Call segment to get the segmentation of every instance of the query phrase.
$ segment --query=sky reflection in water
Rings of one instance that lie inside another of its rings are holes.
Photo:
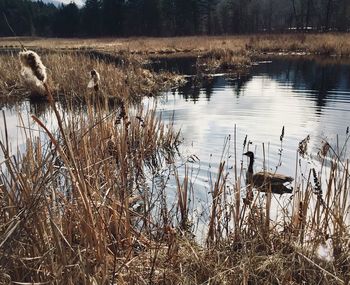
[[[208,170],[211,164],[210,172],[216,172],[222,152],[225,139],[229,134],[233,138],[235,124],[237,128],[237,144],[238,164],[242,160],[243,142],[246,135],[252,143],[249,148],[256,153],[255,171],[262,170],[263,158],[262,144],[265,143],[267,165],[270,170],[275,170],[279,160],[281,127],[285,126],[285,135],[282,147],[282,164],[277,171],[294,176],[296,161],[296,151],[301,140],[310,134],[309,152],[313,158],[304,160],[301,165],[312,164],[317,164],[317,153],[321,145],[322,140],[327,139],[334,147],[336,143],[336,136],[339,135],[340,147],[345,140],[347,128],[350,124],[350,65],[346,64],[298,59],[277,59],[254,66],[250,74],[234,78],[230,78],[223,76],[214,77],[200,87],[196,86],[191,82],[175,91],[169,92],[157,100],[158,108],[162,113],[164,120],[170,120],[174,115],[174,123],[176,128],[180,128],[184,139],[181,149],[185,159],[193,154],[199,157],[201,161],[199,176],[196,183],[205,185],[208,180]],[[145,104],[152,104],[153,99],[147,99]],[[233,154],[233,140],[232,138],[230,154]],[[234,164],[231,160],[228,168]]]
[[[246,134],[251,142],[250,149],[256,153],[255,171],[262,170],[263,158],[262,142],[265,144],[267,167],[273,171],[279,162],[280,136],[282,127],[285,126],[285,136],[283,141],[282,164],[277,171],[293,176],[295,172],[296,156],[299,141],[310,135],[309,153],[313,155],[313,160],[304,160],[304,164],[317,162],[316,155],[323,139],[328,139],[335,147],[337,134],[341,146],[344,141],[346,129],[350,124],[350,65],[331,62],[322,62],[300,59],[275,59],[269,63],[264,63],[254,66],[250,74],[234,78],[218,76],[198,87],[191,82],[175,91],[169,92],[157,98],[158,111],[162,112],[163,120],[167,122],[174,116],[175,127],[181,130],[184,141],[180,148],[184,160],[194,154],[200,158],[200,166],[194,164],[195,168],[201,167],[195,184],[207,188],[211,173],[216,173],[222,153],[225,139],[231,134],[230,150],[229,154],[233,155],[233,137],[235,124],[237,128],[237,160],[239,165],[242,158],[242,145]],[[2,105],[1,109],[5,111],[12,149],[15,153],[17,146],[23,149],[25,140],[22,129],[18,129],[19,122],[17,109],[25,121],[31,122],[30,114],[34,113],[54,129],[55,123],[50,112],[44,105],[26,101],[15,108]],[[180,61],[182,73],[193,73],[193,67],[189,60]],[[155,99],[145,99],[145,104],[153,104]],[[232,167],[234,162],[231,158],[227,167]],[[3,119],[1,115],[0,124],[3,129]],[[5,133],[1,131],[2,141]],[[247,161],[243,160],[245,167]],[[37,125],[31,124],[37,129]]]

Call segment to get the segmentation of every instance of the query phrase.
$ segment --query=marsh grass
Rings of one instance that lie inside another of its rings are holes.
[[[115,62],[106,62],[105,60],[77,53],[47,53],[42,56],[42,60],[48,69],[48,83],[54,96],[81,98],[85,100],[91,96],[113,99],[136,102],[146,95],[152,95],[156,94],[160,91],[182,84],[183,80],[181,76],[167,72],[155,73],[144,68],[138,59],[133,59],[132,55],[123,55],[123,64],[117,66]],[[1,97],[15,96],[24,98],[35,94],[36,92],[25,83],[25,79],[20,76],[20,66],[17,55],[13,54],[0,56],[0,61]],[[93,90],[88,90],[87,86],[90,79],[90,71],[95,68],[101,76],[98,93]]]
[[[48,49],[71,50],[97,50],[116,53],[124,52],[134,54],[162,54],[166,55],[178,53],[191,53],[199,55],[210,51],[214,49],[225,49],[230,50],[236,53],[241,50],[249,52],[303,52],[315,54],[344,56],[346,57],[350,55],[350,36],[345,33],[304,34],[296,33],[291,33],[287,34],[270,34],[231,36],[214,36],[210,37],[206,36],[190,37],[160,38],[133,38],[121,39],[111,38],[89,39],[64,39],[20,38],[25,46]],[[15,38],[1,38],[0,43],[4,50],[15,47],[20,47]]]
[[[50,132],[39,118],[32,117],[47,134],[47,143],[28,134],[26,152],[16,158],[9,155],[8,144],[4,141],[1,145],[5,160],[2,163],[1,190],[1,202],[3,206],[1,212],[1,281],[9,277],[12,282],[48,282],[58,284],[105,284],[114,279],[122,281],[123,277],[119,276],[128,262],[136,256],[139,248],[152,245],[152,236],[157,229],[151,215],[152,206],[154,197],[147,197],[146,168],[152,173],[156,173],[161,164],[161,156],[171,162],[174,154],[170,151],[176,147],[178,135],[170,128],[166,128],[152,111],[137,110],[137,117],[130,113],[116,126],[115,121],[115,113],[106,114],[101,111],[90,109],[87,116],[70,118],[67,123],[56,112],[58,124],[63,126],[57,135]],[[143,202],[140,212],[132,210],[133,204]]]
[[[205,53],[200,57],[198,58],[197,63],[197,68],[198,72],[204,73],[213,73],[219,71],[226,71],[224,72],[233,71],[237,71],[241,69],[245,69],[251,65],[251,61],[250,57],[247,52],[243,49],[233,50],[222,48],[215,48]]]
[[[237,162],[232,170],[226,166],[231,156],[230,150],[231,140],[225,142],[222,158],[210,189],[211,201],[208,207],[208,220],[204,221],[206,230],[204,244],[195,239],[192,225],[195,223],[192,204],[193,186],[188,165],[183,175],[173,169],[179,137],[170,124],[167,128],[153,111],[123,107],[125,112],[107,111],[99,101],[97,108],[88,103],[86,113],[63,118],[61,112],[55,112],[57,121],[62,125],[57,132],[51,132],[39,118],[32,117],[45,133],[46,139],[39,139],[28,131],[26,152],[14,156],[10,154],[6,137],[0,144],[4,158],[1,173],[0,246],[0,276],[3,283],[98,284],[227,284],[346,284],[350,281],[349,270],[349,165],[345,147],[323,149],[318,168],[302,174],[297,167],[294,193],[286,204],[281,203],[279,196],[255,191],[250,203],[243,203],[244,192],[244,163]],[[173,201],[167,200],[167,182],[175,174],[177,198]],[[271,214],[273,206],[278,208],[278,219]]]
[[[61,51],[58,55],[45,59],[47,67],[53,69],[64,69],[65,73],[54,70],[50,75],[63,91],[81,95],[83,91],[85,94],[87,90],[81,90],[86,84],[86,74],[94,68],[101,73],[101,79],[106,83],[105,95],[115,97],[115,93],[138,96],[134,94],[151,94],[160,89],[179,84],[179,78],[168,73],[156,74],[151,72],[152,76],[145,76],[142,64],[147,61],[149,57],[169,57],[187,55],[198,57],[197,68],[199,73],[211,73],[219,70],[234,71],[238,69],[247,68],[255,58],[264,55],[306,55],[310,56],[319,55],[329,57],[348,58],[350,54],[350,39],[348,34],[332,34],[270,34],[235,36],[195,37],[163,38],[136,38],[120,39],[110,38],[77,40],[73,39],[53,39],[25,38],[21,39],[26,47],[54,52]],[[0,58],[1,72],[0,76],[5,85],[2,89],[3,94],[6,87],[15,90],[21,86],[12,86],[19,81],[14,80],[15,76],[10,76],[14,69],[12,64],[6,63],[10,58]],[[1,38],[0,43],[4,51],[12,50],[16,51],[20,48],[15,38]],[[107,66],[104,61],[87,59],[80,55],[89,53],[99,58],[114,60],[122,63],[115,71],[114,64]],[[62,55],[62,51],[66,53],[72,53],[71,58]],[[69,78],[62,79],[62,73]],[[123,84],[127,78],[127,84]],[[69,80],[71,84],[65,84]],[[79,84],[81,80],[84,84]]]

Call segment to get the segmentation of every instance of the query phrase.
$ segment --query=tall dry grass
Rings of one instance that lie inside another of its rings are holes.
[[[27,141],[26,152],[16,157],[9,154],[8,142],[2,141],[0,145],[5,159],[2,163],[1,179],[0,278],[4,283],[8,282],[64,284],[109,284],[113,282],[125,282],[131,278],[142,280],[141,276],[124,275],[129,263],[146,247],[153,246],[153,236],[157,234],[158,229],[151,213],[154,209],[154,201],[158,197],[150,197],[146,175],[154,175],[161,166],[164,159],[170,164],[174,156],[173,150],[178,142],[178,135],[170,128],[166,128],[153,111],[145,111],[141,109],[120,116],[114,113],[107,114],[100,109],[89,107],[88,114],[63,120],[58,111],[56,114],[60,132],[56,134],[51,133],[37,117],[32,117],[46,133],[47,141],[36,138],[31,133],[27,133]]]
[[[91,39],[53,39],[27,38],[21,39],[25,46],[32,48],[55,51],[65,51],[85,53],[96,53],[109,58],[118,58],[123,57],[136,59],[132,63],[143,61],[150,57],[171,57],[185,55],[198,56],[197,67],[199,73],[210,73],[222,70],[234,70],[249,67],[254,58],[265,54],[274,55],[318,55],[345,58],[350,57],[350,38],[348,34],[313,34],[291,33],[289,34],[265,34],[233,36],[207,36],[164,38],[130,38],[124,39],[113,38]],[[143,94],[151,93],[164,84],[164,79],[171,79],[170,75],[156,76],[145,76],[142,70],[136,68],[140,65],[131,64],[137,69],[122,69],[122,73],[128,74],[135,88],[128,92]],[[0,40],[0,45],[5,50],[20,48],[16,38],[4,38]],[[148,82],[143,82],[141,87],[137,85],[146,77]],[[109,77],[107,82],[112,82]],[[83,62],[89,66],[89,62]],[[63,61],[58,59],[57,63]]]
[[[5,284],[47,283],[54,284],[245,284],[347,284],[350,280],[349,181],[349,165],[346,147],[333,148],[327,143],[322,149],[318,168],[302,174],[297,167],[294,194],[285,205],[277,195],[255,191],[248,202],[244,202],[244,166],[239,161],[236,141],[227,140],[214,182],[209,190],[211,200],[207,212],[205,244],[200,242],[193,235],[194,216],[192,204],[193,186],[188,167],[182,175],[173,167],[179,135],[170,128],[166,128],[154,111],[146,111],[142,109],[106,112],[102,104],[95,109],[90,103],[86,113],[63,119],[58,111],[55,117],[61,126],[59,132],[53,134],[38,118],[32,117],[46,134],[46,141],[28,133],[27,151],[15,157],[10,155],[6,139],[0,143],[4,157],[1,174],[0,244],[0,279]],[[175,176],[177,198],[173,201],[167,199],[168,183]],[[225,167],[231,157],[230,147],[234,146],[235,165],[233,169]],[[280,213],[276,219],[271,213],[274,206]]]
[[[26,47],[38,49],[47,54],[43,58],[44,63],[49,69],[49,77],[52,84],[52,89],[59,93],[82,98],[91,95],[86,89],[89,73],[92,69],[96,69],[101,75],[101,96],[113,98],[131,98],[136,101],[140,96],[153,94],[159,91],[181,84],[181,77],[165,72],[155,73],[142,67],[149,57],[190,55],[199,57],[196,66],[199,74],[210,73],[220,70],[234,70],[249,67],[254,58],[265,54],[300,55],[311,55],[334,56],[347,59],[350,55],[350,39],[348,34],[273,34],[269,35],[260,35],[200,37],[167,38],[93,39],[80,40],[72,39],[52,39],[26,38],[22,40]],[[22,80],[18,75],[17,54],[9,55],[4,55],[0,56],[0,91],[3,96],[22,94],[26,89]],[[20,48],[15,38],[1,38],[0,42],[5,50],[15,50]]]
[[[81,53],[47,53],[41,56],[43,61],[48,70],[48,84],[56,97],[72,97],[86,99],[93,96],[97,96],[103,98],[117,99],[125,101],[139,101],[144,95],[153,95],[162,90],[168,89],[179,84],[183,81],[182,77],[168,72],[155,73],[143,67],[141,59],[127,54],[122,55],[122,63],[111,62]],[[12,54],[0,56],[0,93],[2,98],[13,96],[22,97],[26,97],[31,95],[32,89],[27,87],[24,80],[20,75],[20,66],[17,54],[12,52]],[[87,88],[90,77],[90,71],[95,68],[99,73],[101,77],[100,87],[98,93]]]

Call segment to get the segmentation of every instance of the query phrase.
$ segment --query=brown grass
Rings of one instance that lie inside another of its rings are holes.
[[[116,66],[116,63],[94,58],[88,55],[76,53],[50,53],[42,55],[42,60],[44,64],[48,69],[48,83],[53,91],[58,96],[87,98],[93,96],[114,99],[114,98],[133,101],[139,101],[142,96],[155,94],[161,91],[177,85],[181,83],[183,79],[179,76],[171,73],[164,72],[156,74],[142,67],[141,58],[125,54],[122,56],[123,64]],[[20,75],[20,66],[17,54],[13,54],[0,56],[0,96],[6,97],[14,95],[21,97],[25,97],[31,94],[31,89],[27,87]],[[87,87],[90,77],[90,71],[95,68],[101,75],[100,91],[96,93],[94,90],[88,90]]]
[[[227,49],[236,52],[243,50],[250,52],[307,52],[305,53],[345,56],[350,56],[350,34],[328,34],[287,34],[228,36],[217,36],[209,37],[205,36],[195,37],[163,38],[128,38],[124,39],[112,38],[90,39],[57,39],[25,38],[21,39],[26,47],[33,48],[39,48],[59,50],[96,50],[112,52],[117,52],[126,51],[131,53],[148,54],[162,54],[187,53],[202,54],[210,51],[213,49]],[[0,43],[3,49],[7,49],[17,47],[21,47],[15,38],[1,38]]]
[[[221,69],[230,70],[249,66],[252,58],[266,54],[275,55],[315,55],[345,57],[350,57],[350,34],[267,34],[265,35],[223,36],[216,36],[210,37],[206,36],[190,37],[168,38],[111,38],[89,39],[60,39],[22,38],[21,40],[27,48],[60,51],[97,52],[103,55],[114,58],[122,55],[142,57],[137,59],[142,61],[150,57],[189,56],[199,56],[197,65],[199,73],[210,73]],[[20,46],[16,38],[2,38],[0,41],[0,49],[6,50],[19,49]]]
[[[20,282],[25,283],[76,284],[194,284],[210,283],[215,284],[347,284],[350,280],[350,236],[348,220],[349,205],[348,160],[329,146],[321,155],[321,167],[308,175],[297,172],[294,194],[287,206],[278,206],[281,216],[275,221],[270,215],[271,204],[279,199],[269,194],[263,197],[255,191],[250,203],[235,202],[234,197],[243,196],[243,167],[236,164],[235,169],[240,170],[233,182],[227,179],[231,170],[224,167],[230,154],[225,150],[212,189],[212,201],[208,207],[209,218],[206,222],[206,244],[194,239],[192,231],[191,194],[191,179],[187,170],[182,179],[175,171],[178,201],[166,200],[167,182],[172,175],[175,151],[178,141],[178,134],[164,126],[153,111],[127,110],[123,116],[106,111],[101,106],[96,109],[88,105],[87,114],[76,114],[63,120],[57,112],[56,117],[61,127],[56,135],[46,130],[48,141],[43,141],[28,133],[27,151],[20,157],[9,156],[6,140],[0,143],[5,158],[1,175],[0,244],[0,280],[5,284]],[[320,258],[317,249],[326,242],[333,244],[329,260]],[[40,120],[33,117],[42,129],[47,128]],[[331,168],[326,167],[326,161],[331,161]]]
[[[57,115],[58,124],[62,127],[59,137],[51,134],[38,118],[32,117],[46,131],[49,139],[47,143],[28,137],[27,152],[21,157],[19,165],[8,154],[6,141],[1,145],[5,159],[4,163],[6,172],[2,172],[0,228],[1,243],[0,280],[5,280],[9,277],[12,282],[48,282],[56,284],[106,284],[113,279],[121,281],[125,278],[120,275],[137,254],[138,247],[153,246],[150,238],[156,229],[150,213],[155,197],[148,197],[146,176],[148,172],[156,172],[164,158],[171,164],[173,157],[172,151],[177,143],[177,134],[170,128],[166,128],[152,111],[146,112],[139,108],[136,116],[130,113],[122,117],[119,124],[115,122],[117,115],[113,113],[107,114],[98,109],[89,109],[87,120],[82,117],[68,118],[67,126]],[[132,205],[143,202],[140,211],[133,210]]]

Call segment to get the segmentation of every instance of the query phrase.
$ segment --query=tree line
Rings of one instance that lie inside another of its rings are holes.
[[[7,25],[4,14],[18,36],[85,37],[110,36],[168,36],[201,35],[236,34],[269,32],[282,32],[298,30],[309,31],[348,31],[350,27],[350,0],[86,0],[84,5],[80,7],[73,3],[57,6],[40,1],[20,0],[0,0],[0,36],[9,36],[13,35]]]

